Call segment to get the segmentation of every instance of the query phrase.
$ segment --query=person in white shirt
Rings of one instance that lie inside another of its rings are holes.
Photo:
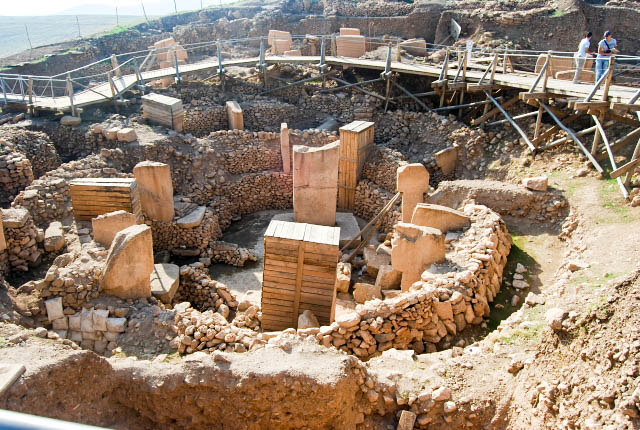
[[[590,49],[590,44],[592,36],[592,32],[587,32],[585,36],[581,41],[579,45],[578,51],[575,55],[574,62],[575,60],[575,68],[576,68],[573,80],[573,83],[580,83],[579,80],[580,75],[584,67],[584,65],[588,55],[593,55],[593,53]]]

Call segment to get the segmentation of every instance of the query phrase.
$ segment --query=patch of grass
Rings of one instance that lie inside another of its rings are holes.
[[[532,327],[520,328],[512,331],[510,335],[501,337],[499,342],[506,344],[511,345],[527,343],[538,343],[540,339],[540,334],[544,326],[543,322],[539,321],[534,323]]]
[[[557,18],[565,16],[568,13],[565,11],[558,10],[556,9],[551,15],[552,18]]]
[[[7,346],[6,339],[4,337],[0,337],[0,348],[3,348]]]

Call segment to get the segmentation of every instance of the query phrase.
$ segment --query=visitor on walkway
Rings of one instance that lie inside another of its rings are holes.
[[[609,65],[610,59],[615,53],[620,52],[615,48],[617,44],[616,39],[613,39],[611,31],[607,30],[604,34],[604,38],[599,42],[598,47],[598,54],[596,62],[596,76],[595,81],[597,82],[604,74]]]
[[[581,41],[578,48],[578,52],[575,54],[575,68],[576,68],[573,80],[573,83],[580,83],[579,79],[585,64],[588,55],[592,55],[595,53],[590,50],[590,45],[592,37],[592,32],[587,32],[585,36]]]

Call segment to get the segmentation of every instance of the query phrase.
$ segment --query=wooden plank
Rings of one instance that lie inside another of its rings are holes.
[[[535,99],[543,99],[545,100],[552,97],[552,95],[547,92],[534,92],[530,93],[526,92],[520,92],[518,95],[519,100],[528,101],[526,100]]]
[[[633,170],[636,167],[640,165],[640,158],[630,161],[622,166],[611,172],[610,175],[611,178],[617,178],[628,172]]]
[[[602,101],[589,102],[579,101],[573,101],[568,104],[570,108],[579,111],[586,111],[590,109],[596,109],[600,110],[608,108],[610,102]]]
[[[299,264],[295,264],[294,267],[290,267],[273,265],[269,265],[265,263],[264,267],[264,271],[267,272],[276,272],[282,274],[280,275],[289,274],[296,274],[298,270],[297,268]]]
[[[632,126],[636,128],[640,127],[640,121],[610,112],[605,112],[605,118],[608,120],[613,120],[619,123],[620,123]]]
[[[496,107],[491,110],[477,119],[473,119],[471,122],[472,125],[477,125],[483,123],[490,118],[500,113],[500,110]],[[500,105],[504,108],[508,107],[516,103],[519,99],[518,97],[514,97]]]
[[[467,84],[467,92],[480,92],[485,90],[489,91],[494,90],[498,88],[498,85],[492,84],[473,84],[469,83],[471,84]]]
[[[293,308],[294,312],[294,319],[292,322],[293,326],[297,328],[297,321],[299,313],[300,298],[302,286],[303,275],[303,269],[304,265],[303,263],[306,243],[302,242],[299,247],[298,263],[296,278],[296,288]]]
[[[616,151],[625,146],[630,142],[637,137],[640,137],[640,127],[639,129],[634,130],[621,138],[615,141],[611,146],[611,151],[615,153]],[[600,160],[607,159],[608,155],[606,151],[595,156],[596,159],[600,161]]]

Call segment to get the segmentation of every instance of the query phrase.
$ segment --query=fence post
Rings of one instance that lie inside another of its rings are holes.
[[[613,70],[615,61],[615,57],[611,56],[610,58],[609,56],[609,72],[605,82],[605,86],[604,88],[602,101],[607,101],[608,99],[608,94],[609,88],[611,84],[613,76]]]
[[[115,73],[116,77],[120,78],[121,76],[121,72],[119,68],[119,64],[117,58],[115,54],[112,54],[111,57],[111,63],[113,70]]]
[[[548,79],[552,69],[552,51],[548,51],[547,57],[548,61],[548,64],[545,73],[543,81],[543,87],[542,85],[543,92],[547,92],[547,85]]]
[[[5,87],[5,83],[4,78],[0,77],[0,85],[2,88],[3,95],[5,106],[9,105],[8,104],[7,93]]]
[[[179,64],[177,56],[177,49],[174,49],[174,60],[176,72],[176,80],[179,85],[181,82],[181,77],[179,71]]]
[[[70,77],[70,73],[67,73],[67,89],[69,97],[72,115],[72,116],[76,117],[76,111],[73,100],[73,89],[72,82]]]
[[[30,110],[33,103],[33,79],[30,75],[28,82],[28,89],[29,103],[29,107],[28,107]]]

